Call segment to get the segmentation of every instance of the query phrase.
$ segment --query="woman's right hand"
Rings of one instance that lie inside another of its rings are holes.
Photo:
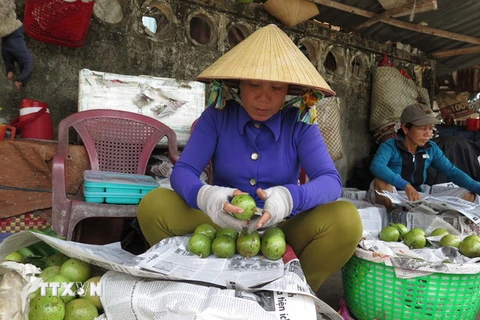
[[[405,188],[405,192],[407,196],[409,201],[417,201],[422,199],[422,198],[417,190],[410,184],[408,184]]]

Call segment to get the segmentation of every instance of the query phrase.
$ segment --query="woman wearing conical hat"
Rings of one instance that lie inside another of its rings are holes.
[[[138,218],[142,231],[148,242],[152,245],[167,237],[189,234],[201,223],[209,223],[219,227],[232,227],[239,231],[261,229],[276,225],[284,231],[287,240],[300,260],[308,284],[316,291],[327,277],[341,268],[353,253],[362,235],[362,224],[357,209],[349,202],[335,201],[341,194],[341,180],[327,149],[315,120],[314,104],[324,96],[333,96],[333,92],[311,63],[287,36],[276,25],[269,25],[258,30],[220,58],[198,76],[197,80],[212,84],[209,105],[198,120],[189,140],[173,170],[170,180],[173,189],[156,189],[145,196],[139,205]],[[243,211],[228,201],[239,193],[249,193],[263,211],[262,216],[249,221],[242,221],[232,216]],[[203,184],[199,176],[211,160],[213,171],[213,184]],[[299,186],[298,180],[301,167],[306,173],[310,181]],[[286,102],[286,95],[295,96]]]

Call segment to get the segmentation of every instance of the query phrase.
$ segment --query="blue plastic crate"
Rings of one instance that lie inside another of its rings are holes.
[[[138,204],[143,196],[152,190],[159,187],[158,183],[153,177],[144,175],[100,171],[86,170],[84,173],[84,196],[86,202],[120,204]]]

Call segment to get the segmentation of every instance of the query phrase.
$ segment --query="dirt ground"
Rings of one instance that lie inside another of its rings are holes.
[[[343,288],[341,274],[340,270],[326,280],[317,292],[317,296],[323,301],[329,305],[335,310],[339,311],[339,302],[343,295]]]

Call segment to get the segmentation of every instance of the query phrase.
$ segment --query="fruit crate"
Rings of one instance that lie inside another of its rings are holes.
[[[400,278],[396,276],[394,268],[382,262],[376,262],[367,260],[354,255],[342,269],[342,276],[344,292],[348,307],[353,316],[358,320],[386,319],[391,320],[436,320],[443,319],[474,320],[480,307],[480,273],[472,274],[459,274],[433,273],[429,275],[411,278]]]
[[[154,189],[159,187],[158,183],[153,177],[144,175],[101,171],[89,170],[84,170],[84,196],[86,202],[99,203],[105,202],[111,204],[138,204],[145,194]]]

